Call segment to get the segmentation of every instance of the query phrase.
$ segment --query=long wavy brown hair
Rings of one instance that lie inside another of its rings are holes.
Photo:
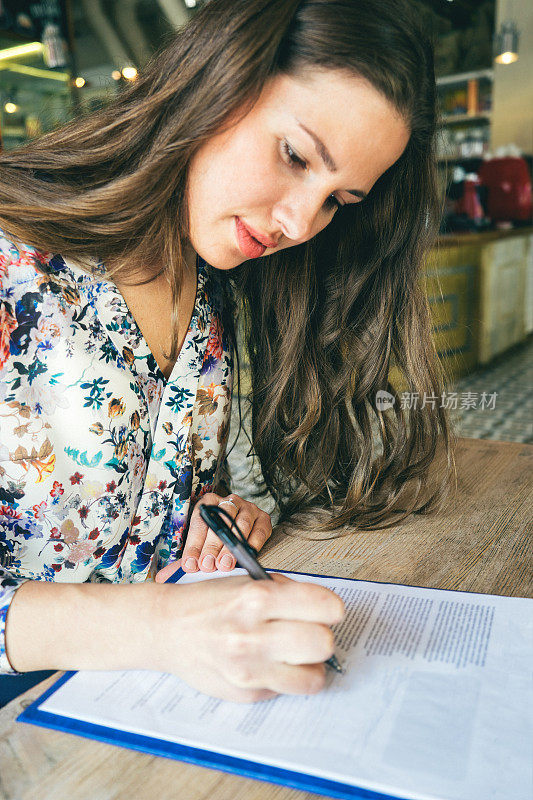
[[[372,528],[395,524],[409,513],[430,511],[444,498],[453,462],[450,430],[441,403],[403,409],[398,390],[440,397],[444,381],[433,344],[428,304],[419,281],[424,255],[434,238],[439,209],[434,157],[435,91],[432,49],[410,10],[409,0],[211,0],[150,62],[136,81],[105,107],[0,157],[0,227],[19,241],[81,261],[99,258],[111,273],[145,282],[167,271],[177,309],[184,266],[184,245],[187,239],[187,167],[198,148],[253,105],[269,79],[280,73],[296,75],[309,68],[349,71],[368,80],[401,113],[411,129],[410,140],[401,158],[380,178],[364,202],[339,210],[328,227],[312,240],[224,273],[229,297],[242,300],[251,373],[252,439],[267,489],[274,495],[284,521],[318,508],[313,527],[331,530],[346,526]],[[442,449],[447,468],[436,486],[429,483],[429,467]],[[377,391],[386,390],[396,398],[393,407],[383,412],[375,405]],[[391,367],[399,378],[391,383]],[[176,357],[176,341],[169,357]]]

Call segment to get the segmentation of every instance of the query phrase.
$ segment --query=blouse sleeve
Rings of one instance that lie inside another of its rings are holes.
[[[8,568],[10,561],[9,526],[6,522],[10,517],[12,509],[0,491],[0,674],[18,674],[12,667],[7,658],[5,640],[6,622],[8,611],[16,590],[27,579],[15,576]],[[0,373],[3,378],[3,371],[10,354],[10,335],[17,326],[14,308],[15,301],[12,284],[5,280],[9,266],[13,261],[17,263],[19,272],[33,274],[34,270],[29,263],[19,258],[20,252],[3,237],[0,230]],[[2,435],[0,442],[0,462],[6,455],[7,451],[4,446],[5,426],[0,424]],[[0,377],[0,401],[5,391],[5,385]],[[3,473],[0,464],[0,479]]]
[[[0,566],[0,674],[21,674],[12,668],[7,656],[5,635],[6,631],[6,621],[9,608],[15,594],[17,588],[24,583],[27,579],[13,576],[9,571]]]

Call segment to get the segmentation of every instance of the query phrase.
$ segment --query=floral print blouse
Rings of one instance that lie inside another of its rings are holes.
[[[156,571],[181,553],[191,506],[204,493],[217,488],[222,469],[229,424],[232,381],[232,352],[222,326],[222,288],[215,271],[203,263],[199,264],[196,301],[188,333],[168,381],[164,377],[117,287],[105,275],[105,268],[96,262],[85,269],[61,256],[12,243],[0,233],[0,673],[14,673],[5,652],[5,619],[15,591],[26,579],[69,582],[138,582],[153,578]]]

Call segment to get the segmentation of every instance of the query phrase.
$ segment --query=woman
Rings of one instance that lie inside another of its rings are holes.
[[[187,571],[231,569],[227,554],[200,521],[197,501],[223,503],[256,548],[270,535],[270,519],[254,505],[225,492],[223,463],[231,393],[234,306],[242,298],[251,366],[254,448],[284,519],[318,508],[328,516],[317,525],[379,527],[432,506],[440,494],[423,499],[420,492],[441,432],[448,449],[447,423],[440,408],[384,413],[374,407],[375,392],[384,388],[397,397],[388,375],[394,364],[409,390],[438,394],[440,386],[426,303],[418,285],[421,258],[435,228],[436,196],[432,146],[435,123],[432,53],[403,0],[211,0],[129,88],[105,110],[70,124],[0,159],[0,226],[4,233],[2,472],[5,649],[1,663],[5,672],[52,668],[144,668],[174,672],[202,691],[233,700],[258,700],[279,692],[309,693],[323,688],[325,660],[334,650],[330,626],[342,618],[342,602],[325,588],[282,579],[256,584],[243,577],[186,586],[159,585],[182,563]],[[372,440],[370,411],[380,422],[382,453]]]

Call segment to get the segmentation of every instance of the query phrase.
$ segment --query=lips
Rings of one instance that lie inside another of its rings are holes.
[[[265,235],[255,230],[248,225],[244,223],[243,224],[250,234],[254,238],[266,247],[269,248],[275,248],[277,245],[277,241],[272,239]]]
[[[267,248],[273,248],[277,246],[277,242],[266,237],[243,223],[240,217],[235,217],[236,223],[236,231],[239,248],[245,257],[249,259],[261,257]]]

